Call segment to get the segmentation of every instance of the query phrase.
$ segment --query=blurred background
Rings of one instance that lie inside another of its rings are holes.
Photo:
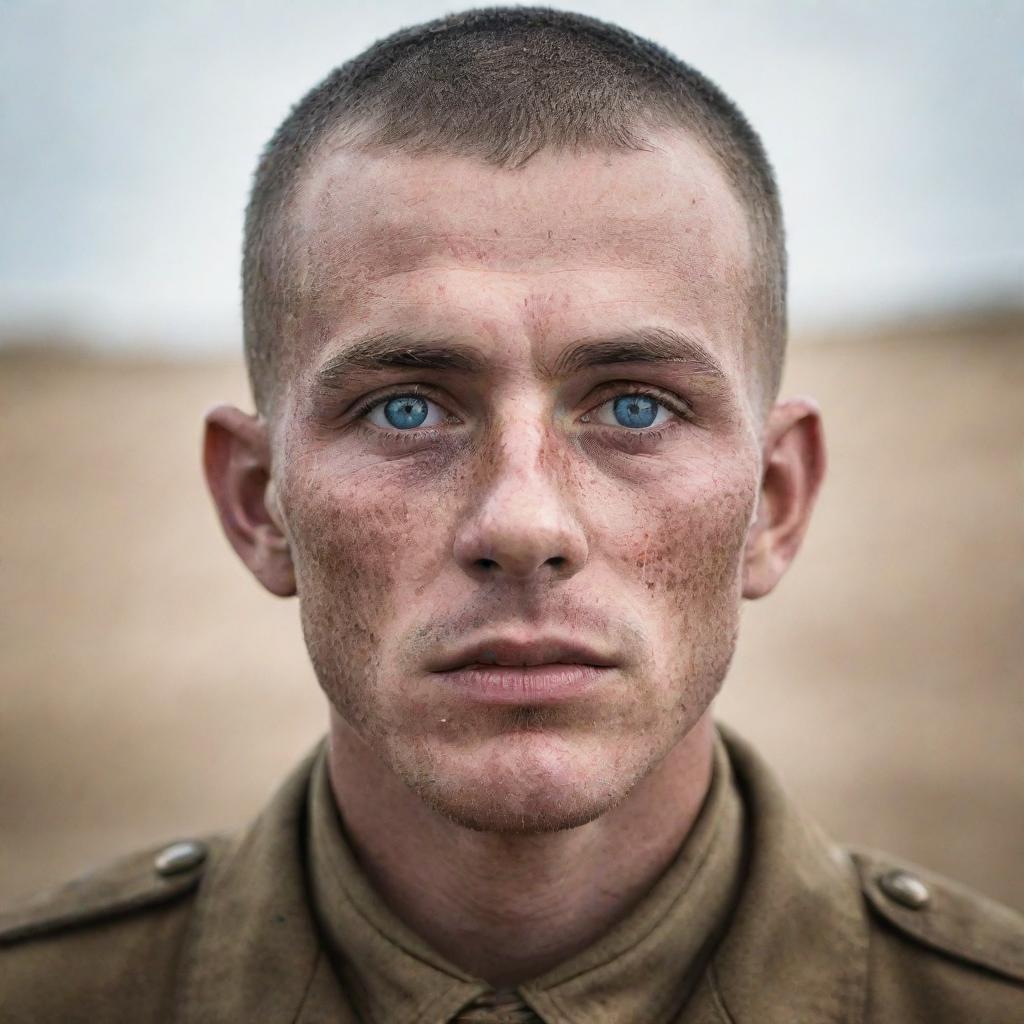
[[[0,9],[0,482],[4,539],[0,554],[0,902],[7,902],[138,845],[244,823],[325,726],[325,711],[301,641],[296,606],[260,592],[222,539],[199,475],[200,416],[217,399],[249,404],[240,357],[238,258],[247,185],[260,148],[293,103],[331,68],[395,28],[446,12],[447,5],[402,2],[90,3],[3,0]],[[793,793],[838,837],[915,859],[1024,909],[1024,130],[1024,5],[1016,2],[852,2],[638,0],[567,5],[648,35],[710,75],[741,105],[763,137],[778,170],[790,234],[793,340],[785,390],[813,393],[824,405],[831,473],[801,558],[776,595],[747,607],[741,643],[718,713],[759,745]]]

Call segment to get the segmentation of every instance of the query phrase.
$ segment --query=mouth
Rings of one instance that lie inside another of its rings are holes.
[[[503,638],[491,638],[462,649],[443,659],[431,670],[441,683],[454,688],[470,699],[484,703],[537,705],[577,698],[602,682],[615,667],[614,660],[589,646],[555,638],[540,638],[524,642]]]

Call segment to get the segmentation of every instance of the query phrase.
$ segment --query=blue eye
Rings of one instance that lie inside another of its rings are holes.
[[[364,414],[369,422],[382,430],[395,429],[402,431],[411,431],[421,427],[434,427],[444,424],[447,419],[446,411],[437,403],[419,394],[397,394],[382,399],[366,409]]]
[[[657,401],[647,395],[639,394],[631,394],[618,397],[612,403],[614,416],[619,425],[632,428],[645,428],[650,426],[655,420],[661,407]]]
[[[393,398],[382,404],[384,415],[389,425],[398,429],[409,429],[421,426],[427,418],[428,412],[428,404],[423,398],[413,395],[406,395]]]
[[[636,431],[662,426],[669,421],[686,415],[674,410],[665,402],[652,395],[638,392],[624,392],[602,403],[584,417],[584,422],[595,422],[611,427],[618,427]]]

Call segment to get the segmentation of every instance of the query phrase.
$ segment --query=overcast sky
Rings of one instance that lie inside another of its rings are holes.
[[[292,104],[331,68],[394,29],[462,6],[397,0],[280,0],[243,3],[0,0],[0,336],[25,329],[66,330],[117,346],[156,345],[184,353],[239,343],[238,256],[246,191],[258,151]],[[860,321],[1002,299],[1022,301],[1024,282],[1024,0],[844,2],[635,0],[559,5],[612,20],[655,40],[704,71],[740,104],[764,139],[780,179],[789,232],[794,326]]]

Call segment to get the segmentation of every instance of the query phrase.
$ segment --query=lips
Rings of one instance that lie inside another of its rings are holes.
[[[467,646],[442,659],[431,671],[438,672],[450,672],[471,667],[498,667],[519,668],[546,665],[579,665],[603,668],[613,666],[615,662],[595,649],[579,642],[557,638],[535,638],[524,642],[507,638],[495,637]]]

